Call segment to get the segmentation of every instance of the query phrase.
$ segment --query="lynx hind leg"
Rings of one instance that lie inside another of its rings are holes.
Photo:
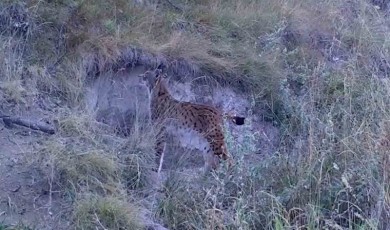
[[[225,162],[226,160],[229,168],[230,168],[234,165],[234,161],[232,157],[230,156],[232,155],[229,155],[227,148],[225,144],[224,143],[221,147],[222,155],[221,153],[221,157]]]
[[[204,159],[205,163],[204,168],[204,173],[206,174],[212,170],[215,170],[217,168],[218,164],[219,161],[218,156],[215,155],[211,149],[207,149],[203,154]]]

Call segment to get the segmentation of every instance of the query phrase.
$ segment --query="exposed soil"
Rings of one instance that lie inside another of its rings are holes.
[[[39,142],[45,139],[48,135],[37,131],[32,131],[26,128],[20,127],[16,127],[9,129],[2,124],[0,128],[0,222],[9,225],[23,224],[38,229],[67,229],[68,223],[63,217],[69,211],[69,207],[64,200],[60,197],[58,192],[54,191],[50,194],[49,179],[35,167],[29,163],[30,159],[34,158],[35,149],[39,144]]]
[[[30,163],[36,156],[36,150],[40,143],[47,138],[48,134],[18,126],[9,128],[1,121],[0,133],[0,222],[9,225],[16,225],[20,223],[39,229],[67,229],[69,225],[69,214],[71,210],[71,204],[56,191],[50,191],[50,179]],[[214,105],[226,112],[234,111],[239,115],[246,117],[247,124],[243,126],[237,126],[226,122],[226,127],[230,134],[231,151],[234,157],[237,152],[246,152],[244,158],[249,164],[259,161],[263,154],[270,154],[274,151],[278,138],[278,130],[270,124],[255,118],[250,109],[251,105],[249,99],[235,93],[229,89],[220,87],[216,88],[211,88],[206,85],[194,84],[190,82],[179,83],[171,81],[169,86],[172,93],[177,99]],[[143,123],[148,117],[148,99],[146,90],[139,86],[136,76],[146,70],[140,66],[130,71],[120,71],[114,74],[103,74],[86,88],[85,100],[88,112],[97,120],[117,128],[120,134],[126,134],[136,122],[136,116]],[[203,165],[203,158],[199,150],[179,146],[191,142],[192,137],[173,138],[168,147],[164,168],[165,172],[176,169],[179,162],[184,177],[192,178],[198,175]],[[56,109],[42,109],[39,104],[48,104],[50,99],[36,103],[19,112],[34,120],[47,119],[55,115]]]

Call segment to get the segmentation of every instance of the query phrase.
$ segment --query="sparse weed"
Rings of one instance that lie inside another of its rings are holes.
[[[153,185],[152,176],[152,169],[156,167],[155,162],[155,153],[153,141],[155,137],[153,136],[151,131],[147,127],[141,131],[133,130],[130,135],[127,141],[120,147],[119,151],[122,153],[120,157],[121,161],[123,170],[122,171],[122,178],[127,188],[134,189],[145,189]]]
[[[45,159],[45,164],[51,172],[52,177],[49,182],[68,192],[72,197],[76,193],[91,189],[95,192],[105,194],[120,193],[121,186],[118,175],[119,171],[118,167],[113,156],[106,154],[100,150],[84,150],[73,148],[69,144],[52,141],[46,144],[40,152]]]
[[[146,137],[151,134],[144,129],[144,132],[138,131],[137,136],[128,140],[115,136],[114,130],[110,129],[91,120],[89,116],[64,112],[65,115],[58,117],[58,133],[53,137],[42,143],[38,153],[40,157],[32,160],[48,175],[49,193],[55,190],[60,190],[74,206],[74,226],[78,229],[94,229],[94,226],[104,226],[110,229],[140,229],[141,223],[136,219],[137,211],[127,207],[127,190],[144,188],[151,185],[151,166],[155,162],[149,155],[153,153],[148,150],[150,139],[141,137]],[[91,197],[85,197],[85,193],[90,193]],[[79,202],[79,197],[84,197]]]
[[[24,103],[27,95],[26,87],[24,85],[22,81],[23,68],[25,67],[21,52],[18,48],[13,46],[18,46],[17,42],[15,42],[11,39],[7,40],[5,39],[1,41],[2,46],[0,49],[1,53],[0,58],[2,60],[0,66],[0,79],[2,80],[2,84],[0,85],[0,89],[2,93],[5,100],[12,103]]]
[[[125,229],[134,230],[143,229],[143,225],[140,219],[140,215],[139,210],[135,205],[126,204],[126,201],[121,200],[111,197],[101,197],[92,195],[90,196],[86,196],[80,200],[77,201],[73,218],[75,229]]]

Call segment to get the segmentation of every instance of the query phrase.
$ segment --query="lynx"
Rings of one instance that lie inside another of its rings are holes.
[[[220,158],[227,160],[230,165],[233,163],[228,153],[224,139],[223,128],[223,118],[227,118],[237,125],[243,125],[245,118],[221,113],[218,109],[207,105],[197,104],[188,102],[184,102],[174,99],[168,90],[165,83],[167,75],[162,73],[162,70],[157,69],[153,71],[147,71],[139,76],[140,83],[145,86],[149,90],[150,110],[151,120],[153,124],[159,124],[162,126],[158,129],[155,147],[156,154],[160,157],[158,171],[158,175],[162,168],[166,145],[166,134],[168,130],[175,132],[194,133],[202,138],[204,144],[202,148],[205,164],[204,168],[205,172],[216,169]]]

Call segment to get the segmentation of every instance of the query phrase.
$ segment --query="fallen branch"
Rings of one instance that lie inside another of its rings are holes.
[[[47,124],[45,124],[41,122],[35,122],[31,121],[18,117],[14,117],[3,115],[1,116],[0,116],[7,127],[13,127],[14,124],[26,127],[31,129],[41,131],[50,134],[54,134],[55,132],[55,128]]]

